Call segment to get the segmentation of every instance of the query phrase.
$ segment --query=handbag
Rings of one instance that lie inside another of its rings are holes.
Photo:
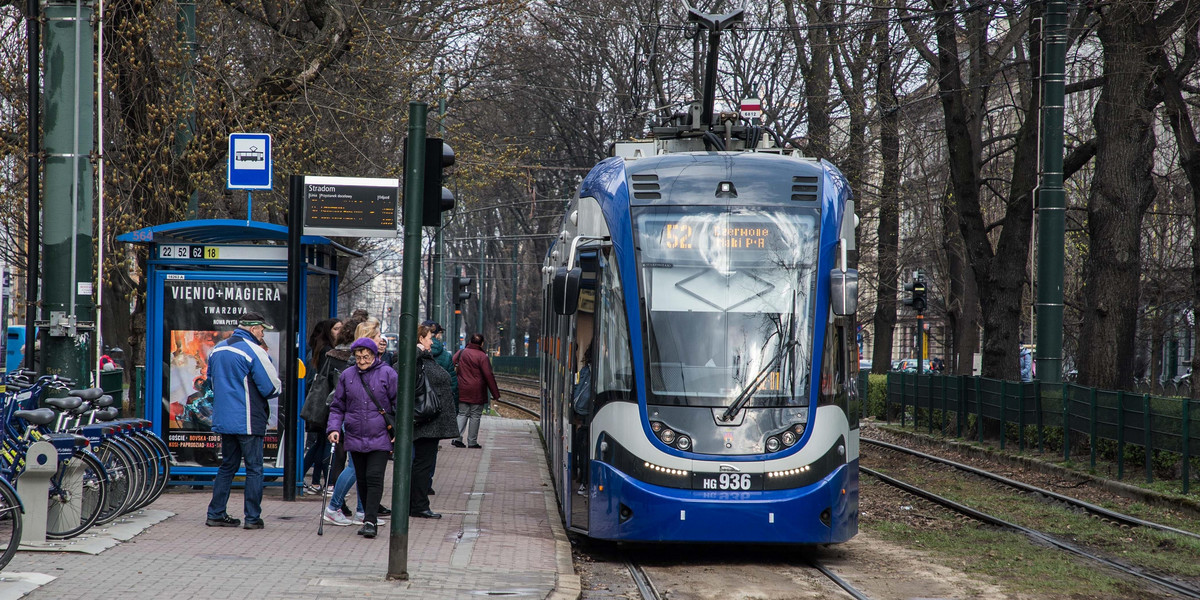
[[[432,421],[441,413],[441,404],[436,391],[426,376],[425,371],[424,361],[419,359],[419,365],[414,404],[414,425],[421,425]]]
[[[368,395],[377,408],[379,413],[384,419],[389,437],[394,441],[395,437],[395,421],[393,415],[384,410],[382,406],[376,398],[372,389],[368,386],[363,377],[361,369],[357,369],[360,381]]]
[[[321,429],[325,429],[323,424],[327,423],[334,390],[330,384],[329,363],[327,360],[313,380],[312,384],[306,392],[304,405],[300,413],[300,417],[310,424],[321,425]]]

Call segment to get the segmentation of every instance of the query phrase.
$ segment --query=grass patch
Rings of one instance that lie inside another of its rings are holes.
[[[977,573],[991,577],[1012,591],[1047,598],[1069,598],[1124,599],[1137,597],[1144,591],[1092,564],[1083,563],[1061,551],[1032,545],[1023,535],[990,528],[970,525],[950,530],[927,530],[893,522],[860,523],[861,527],[889,541],[924,551],[937,558],[944,565],[969,573]]]

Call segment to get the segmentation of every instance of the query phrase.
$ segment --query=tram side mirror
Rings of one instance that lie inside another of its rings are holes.
[[[578,267],[569,270],[565,267],[557,267],[552,283],[551,298],[556,314],[563,315],[571,315],[575,313],[578,307],[582,269]]]
[[[835,316],[848,316],[857,312],[858,297],[858,272],[854,269],[849,269],[844,272],[835,268],[830,272],[830,303]]]

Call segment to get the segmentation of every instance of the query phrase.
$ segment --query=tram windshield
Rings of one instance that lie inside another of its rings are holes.
[[[648,400],[653,404],[728,406],[741,398],[749,406],[807,405],[808,376],[811,364],[813,302],[818,243],[817,214],[811,210],[769,207],[666,207],[635,208],[639,260],[647,321],[649,391]]]

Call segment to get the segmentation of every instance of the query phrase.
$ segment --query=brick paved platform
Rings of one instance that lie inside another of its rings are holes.
[[[324,536],[316,536],[321,498],[315,494],[284,503],[280,488],[268,488],[264,502],[265,530],[209,528],[203,524],[210,492],[171,488],[151,507],[176,514],[133,538],[95,556],[77,553],[19,552],[4,573],[38,573],[55,577],[23,597],[37,600],[69,598],[174,599],[207,599],[472,598],[485,597],[569,599],[580,596],[580,584],[572,565],[570,546],[562,527],[537,432],[532,422],[485,417],[479,438],[485,449],[458,449],[442,441],[436,469],[432,509],[445,515],[439,520],[410,519],[407,581],[386,581],[390,523],[380,525],[380,537],[370,541],[356,535],[357,527],[325,526]],[[229,502],[230,515],[240,519],[241,495],[236,488]],[[0,596],[16,597],[15,591],[0,577]],[[390,506],[390,469],[384,503]]]

